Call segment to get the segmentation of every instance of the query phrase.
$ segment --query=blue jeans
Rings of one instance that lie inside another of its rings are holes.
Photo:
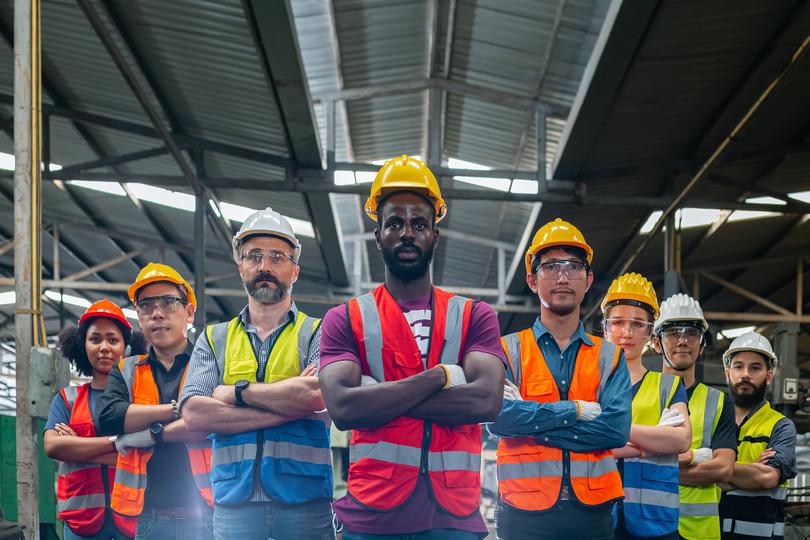
[[[441,540],[479,540],[480,534],[471,532],[451,529],[435,529],[418,533],[385,535],[354,533],[343,531],[342,540]]]
[[[72,531],[66,523],[64,525],[63,536],[63,540],[86,540],[90,539],[95,540],[131,540],[131,537],[125,535],[119,531],[115,526],[108,511],[105,517],[105,522],[101,530],[96,534],[92,536],[81,536]]]
[[[265,540],[269,538],[273,540],[334,540],[335,536],[331,501],[327,499],[320,499],[306,503],[293,505],[276,502],[251,502],[236,506],[214,506],[214,540]]]
[[[137,528],[135,540],[211,540],[213,536],[212,511],[206,507],[200,517],[191,517],[183,519],[146,510],[137,519]]]

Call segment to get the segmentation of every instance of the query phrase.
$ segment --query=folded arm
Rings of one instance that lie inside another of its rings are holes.
[[[712,459],[706,461],[698,464],[689,464],[692,460],[692,452],[688,451],[679,455],[679,462],[680,466],[679,479],[680,484],[692,486],[703,486],[715,483],[728,483],[732,478],[736,456],[735,451],[729,448],[719,448],[714,450]]]
[[[325,408],[318,379],[313,376],[298,376],[271,383],[252,383],[242,393],[242,399],[248,407],[265,410],[283,416],[297,418]],[[233,385],[220,385],[215,388],[213,397],[230,404],[235,404],[235,389]]]
[[[107,437],[85,437],[66,435],[61,435],[55,430],[50,429],[45,432],[43,439],[45,454],[52,459],[71,462],[97,462],[110,465],[110,453],[117,457],[115,446],[110,444]]]
[[[572,425],[577,421],[577,409],[574,402],[565,400],[547,403],[539,403],[529,400],[516,400],[504,399],[497,419],[486,426],[493,435],[513,437],[533,436],[557,427]]]
[[[648,426],[633,424],[631,428],[629,442],[646,453],[663,454],[678,454],[688,451],[691,443],[692,434],[687,405],[683,403],[676,403],[670,408],[678,411],[685,420],[681,426]]]
[[[176,419],[171,404],[155,405],[132,404],[127,386],[120,371],[116,365],[110,374],[105,392],[97,399],[98,417],[101,430],[106,433],[131,433],[146,429],[152,424],[156,422],[168,423]]]

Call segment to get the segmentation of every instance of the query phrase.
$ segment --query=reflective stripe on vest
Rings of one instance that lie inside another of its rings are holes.
[[[135,517],[140,515],[143,509],[145,493],[148,479],[147,466],[153,454],[151,449],[136,449],[129,450],[126,456],[119,454],[111,498],[111,508],[120,516]],[[149,405],[160,405],[159,391],[147,359],[147,355],[123,358],[118,365],[130,395],[131,403]],[[201,497],[210,506],[214,506],[208,476],[210,472],[210,442],[206,441],[186,444],[192,476]],[[188,369],[187,364],[180,383],[181,389]]]
[[[686,538],[720,538],[720,525],[718,505],[719,501],[719,491],[714,483],[706,486],[680,486],[680,505],[679,534]],[[690,422],[692,429],[692,440],[691,449],[710,447],[723,407],[724,393],[698,382],[692,393],[689,403]]]
[[[329,445],[329,416],[314,414],[268,429],[231,435],[215,435],[213,444],[211,482],[216,504],[233,505],[248,501],[254,492],[255,463],[260,462],[258,474],[262,488],[272,499],[289,504],[296,504],[319,498],[330,498],[332,494],[331,452]],[[234,384],[238,379],[256,383],[259,364],[241,318],[237,316],[229,322],[208,326],[206,333],[220,371],[220,384]],[[320,324],[320,319],[312,318],[299,311],[294,321],[286,325],[274,343],[267,360],[263,382],[275,382],[299,375],[308,364],[310,343]]]
[[[623,459],[623,480],[625,495],[622,507],[624,514],[626,528],[632,535],[640,537],[652,537],[668,535],[678,530],[679,508],[679,471],[677,454]],[[632,425],[657,426],[664,409],[669,407],[680,382],[680,378],[671,374],[648,371],[645,375],[632,403]]]
[[[599,505],[623,496],[622,486],[612,453],[608,451],[583,452],[563,452],[558,448],[538,445],[532,437],[503,437],[498,446],[498,476],[500,496],[507,504],[525,510],[546,510],[556,503],[562,486],[565,454],[569,460],[570,482],[577,500],[586,505]],[[544,403],[560,401],[560,394],[530,327],[518,333],[504,336],[502,342],[507,358],[510,372],[524,399]],[[598,400],[620,357],[620,350],[614,344],[590,335],[593,345],[581,344],[575,363],[568,399]]]
[[[744,535],[770,538],[781,536],[774,529],[775,524],[784,525],[784,507],[787,496],[787,480],[775,488],[760,490],[733,490],[725,493],[720,504],[720,516],[725,528],[727,523],[730,529],[726,536],[733,538]],[[786,417],[773,409],[766,401],[756,412],[746,418],[738,430],[738,443],[737,464],[747,464],[756,462],[763,451],[767,448],[776,424]]]
[[[428,475],[430,483],[430,494],[439,507],[455,516],[468,516],[477,511],[480,498],[480,468],[481,430],[478,424],[449,427],[408,417],[401,417],[375,429],[353,431],[350,448],[349,494],[369,511],[391,511],[406,503],[421,475]],[[346,303],[349,322],[361,360],[362,372],[381,382],[397,380],[414,375],[439,364],[460,364],[474,301],[433,288],[430,339],[426,360],[422,356],[411,329],[399,306],[382,285],[374,291]]]

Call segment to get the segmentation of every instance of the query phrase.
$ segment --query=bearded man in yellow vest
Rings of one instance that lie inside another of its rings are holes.
[[[709,329],[698,301],[684,294],[675,294],[661,304],[659,317],[655,322],[653,330],[653,345],[656,351],[663,356],[663,372],[679,376],[686,387],[692,433],[692,441],[690,450],[679,455],[680,508],[679,533],[681,537],[691,540],[720,538],[718,507],[719,498],[717,483],[727,481],[731,478],[736,448],[735,427],[732,407],[725,394],[696,380],[695,367],[705,348],[705,334]]]
[[[796,429],[792,421],[773,409],[765,398],[768,386],[773,378],[773,368],[778,360],[768,340],[758,333],[750,332],[737,337],[723,356],[726,376],[735,410],[738,427],[738,454],[731,482],[723,486],[724,492],[720,505],[720,514],[723,539],[784,538],[784,507],[787,494],[787,481],[797,475],[795,451]]]
[[[499,417],[489,428],[491,432],[502,437],[497,450],[497,466],[499,497],[496,518],[498,539],[509,540],[589,538],[603,540],[614,539],[611,505],[624,496],[621,479],[611,450],[625,445],[629,439],[631,420],[631,384],[622,349],[613,343],[586,333],[580,318],[580,305],[594,278],[590,268],[594,252],[577,227],[557,218],[538,229],[525,257],[527,285],[540,299],[540,314],[532,326],[502,339],[508,362],[504,401]]]
[[[269,207],[249,215],[232,240],[233,256],[249,300],[246,307],[232,320],[208,326],[205,333],[198,338],[179,404],[189,426],[213,434],[211,484],[215,504],[213,524],[215,539],[329,540],[335,537],[331,508],[332,475],[328,417],[322,412],[324,405],[316,375],[320,352],[320,320],[300,312],[292,298],[292,288],[300,272],[301,245],[289,220]]]

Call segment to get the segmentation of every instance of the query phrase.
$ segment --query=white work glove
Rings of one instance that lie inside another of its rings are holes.
[[[149,448],[155,445],[155,439],[149,429],[146,429],[141,431],[118,436],[115,445],[119,454],[125,456],[134,448]]]
[[[684,417],[676,410],[672,410],[668,408],[665,408],[661,415],[660,419],[657,425],[660,426],[670,426],[674,427],[681,426],[685,421]]]
[[[373,377],[365,375],[361,375],[361,382],[360,386],[367,386],[375,384],[377,384],[378,380],[377,382]]]
[[[446,376],[446,383],[443,389],[449,388],[463,384],[466,384],[466,378],[462,367],[455,364],[440,364],[441,368],[445,370]]]
[[[519,390],[510,380],[506,380],[504,386],[504,400],[522,400]]]
[[[711,448],[707,448],[699,448],[692,451],[693,457],[692,464],[698,464],[710,460],[713,456],[713,451]]]
[[[598,402],[591,402],[580,400],[575,400],[579,404],[578,411],[578,420],[589,421],[593,420],[600,415],[602,411],[601,406]]]

